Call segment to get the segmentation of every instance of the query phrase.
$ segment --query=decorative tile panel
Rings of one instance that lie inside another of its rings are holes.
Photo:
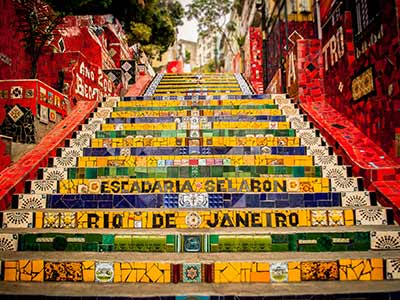
[[[368,191],[358,191],[354,192],[342,192],[341,194],[342,206],[347,207],[349,207],[371,206],[371,204],[370,195]]]
[[[181,280],[185,283],[198,283],[202,281],[202,268],[201,263],[183,263],[182,272],[182,276],[183,280]]]
[[[22,194],[18,195],[18,209],[39,209],[46,208],[47,198],[48,197],[44,194]]]
[[[33,212],[29,212],[9,211],[4,211],[3,214],[3,220],[2,227],[5,228],[32,228],[34,224],[33,223]]]
[[[0,252],[5,251],[17,251],[18,249],[18,234],[11,234],[1,233],[0,236]]]
[[[322,166],[322,171],[323,177],[331,178],[340,177],[347,177],[347,166]]]
[[[330,179],[331,183],[331,190],[337,192],[358,191],[358,178],[356,177],[334,177]]]
[[[31,188],[30,193],[35,194],[46,194],[57,193],[57,188],[58,184],[57,180],[32,180],[31,183]]]
[[[68,179],[68,172],[67,168],[43,168],[43,179],[46,180],[57,180]]]
[[[68,156],[66,157],[54,157],[53,159],[53,163],[54,167],[66,167],[64,168],[72,167],[76,167],[77,163],[77,159],[76,157]]]
[[[400,249],[400,231],[371,231],[370,236],[371,234],[371,249]]]
[[[62,281],[79,282],[83,281],[83,270],[81,262],[50,262],[46,261],[44,264],[44,281]]]
[[[104,283],[113,282],[114,280],[114,266],[112,262],[96,262],[95,265],[95,281],[97,282]]]
[[[279,262],[275,263],[271,263],[270,266],[270,276],[271,282],[287,282],[288,280],[288,273],[289,275],[288,267],[288,263],[282,262]]]
[[[207,193],[198,194],[192,193],[185,193],[183,194],[179,194],[178,207],[183,208],[209,208],[208,195]]]
[[[329,261],[325,262],[301,262],[301,281],[312,281],[339,280],[339,272],[338,263],[335,261]]]
[[[390,259],[386,259],[386,279],[392,280],[400,279],[400,258],[392,258]]]
[[[386,209],[378,208],[366,208],[364,209],[355,209],[355,215],[356,225],[387,225],[388,223],[386,211]]]

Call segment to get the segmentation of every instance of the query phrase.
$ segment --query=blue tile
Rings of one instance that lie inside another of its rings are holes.
[[[260,207],[267,208],[275,208],[275,202],[273,201],[261,201],[260,203]]]

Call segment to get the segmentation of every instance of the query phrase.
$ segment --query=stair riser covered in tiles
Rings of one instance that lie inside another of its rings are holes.
[[[117,262],[83,261],[63,262],[40,260],[15,260],[3,261],[4,271],[1,279],[5,281],[16,281],[37,282],[50,281],[116,283],[198,283],[202,282],[215,283],[260,283],[318,281],[346,281],[395,279],[399,272],[392,272],[391,266],[399,260],[393,259],[370,258],[372,259],[343,259],[331,261],[300,261],[278,262],[236,262],[194,263],[172,264],[164,262]],[[385,266],[390,271],[385,271]]]
[[[53,233],[25,234],[0,234],[1,245],[9,251],[92,251],[96,252],[113,251],[158,252],[184,252],[188,253],[211,252],[283,252],[287,251],[296,252],[353,251],[363,251],[385,249],[400,250],[400,231],[378,231],[360,232],[346,232],[336,233],[324,232],[320,233],[270,234],[244,234],[240,235],[228,234],[197,234],[175,235],[115,234],[75,234]]]

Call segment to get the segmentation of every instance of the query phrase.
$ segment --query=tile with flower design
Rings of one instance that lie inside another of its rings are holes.
[[[325,262],[301,262],[301,281],[308,281],[339,280],[339,274],[338,263],[335,261],[329,261]]]

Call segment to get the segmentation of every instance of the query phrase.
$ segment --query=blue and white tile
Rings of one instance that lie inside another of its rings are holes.
[[[178,207],[181,208],[207,208],[209,207],[209,203],[208,194],[206,193],[181,193],[180,195],[179,193],[178,203]]]

